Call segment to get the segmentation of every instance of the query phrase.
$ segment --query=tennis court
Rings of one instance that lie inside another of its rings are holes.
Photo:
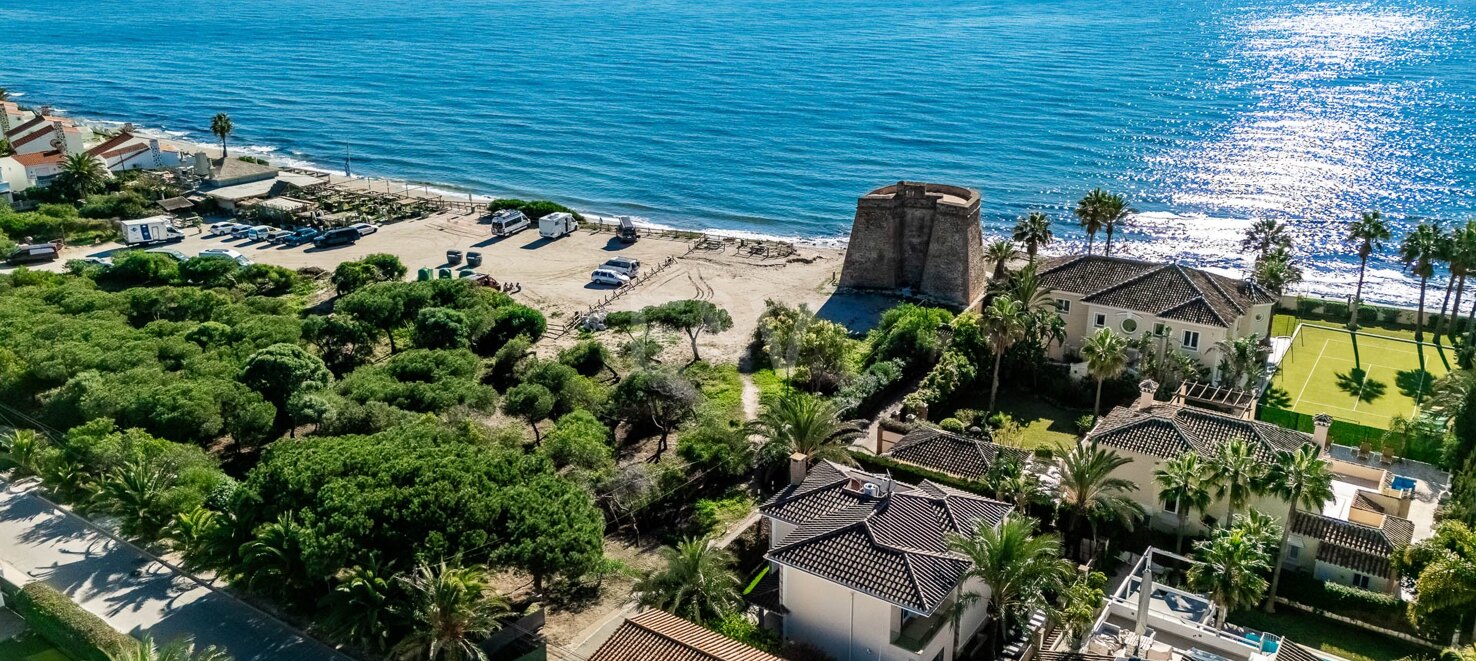
[[[1453,359],[1444,348],[1431,344],[1417,345],[1412,341],[1356,333],[1341,329],[1301,324],[1271,385],[1283,391],[1288,409],[1307,414],[1327,413],[1336,418],[1371,427],[1386,428],[1395,415],[1411,416],[1416,411],[1417,402],[1427,396],[1435,380],[1446,374]]]

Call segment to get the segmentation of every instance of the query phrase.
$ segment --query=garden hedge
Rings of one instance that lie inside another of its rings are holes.
[[[112,628],[97,616],[85,610],[62,593],[41,582],[32,582],[21,589],[11,600],[10,605],[38,634],[74,659],[81,661],[109,661],[108,653],[137,643],[134,639]]]

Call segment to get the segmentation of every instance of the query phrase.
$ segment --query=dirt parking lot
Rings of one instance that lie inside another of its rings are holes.
[[[476,270],[503,282],[521,283],[518,299],[545,312],[553,328],[615,295],[615,288],[591,283],[588,274],[607,259],[617,255],[641,260],[645,272],[674,257],[675,263],[609,302],[607,310],[627,310],[683,298],[707,299],[731,312],[735,328],[718,336],[704,335],[700,344],[705,357],[733,360],[741,355],[767,299],[807,304],[827,317],[860,332],[872,326],[878,313],[894,301],[880,296],[834,296],[833,282],[842,265],[843,251],[801,246],[796,257],[764,259],[740,254],[737,240],[723,242],[722,250],[691,250],[690,242],[648,236],[629,246],[616,240],[612,234],[583,230],[559,239],[541,239],[535,227],[505,238],[493,237],[477,215],[445,214],[389,225],[351,245],[322,249],[310,246],[284,247],[263,242],[192,234],[177,244],[163,246],[192,256],[207,248],[231,247],[254,261],[294,268],[313,266],[331,270],[339,263],[382,252],[400,256],[413,278],[418,268],[446,266],[446,250],[481,251],[484,263]],[[123,246],[113,244],[65,249],[61,260],[39,268],[61,270],[67,260],[88,256],[107,256]]]

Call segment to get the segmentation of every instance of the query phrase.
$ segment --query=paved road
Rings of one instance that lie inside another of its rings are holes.
[[[230,596],[205,587],[148,558],[133,547],[115,541],[23,488],[0,481],[0,559],[17,569],[60,590],[117,629],[136,635],[151,633],[156,639],[169,640],[185,635],[193,636],[199,645],[217,645],[228,651],[238,661],[347,661],[347,658],[304,636],[286,624]]]

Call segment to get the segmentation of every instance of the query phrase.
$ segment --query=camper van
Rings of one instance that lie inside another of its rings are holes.
[[[493,236],[509,236],[529,227],[532,221],[522,212],[515,209],[503,209],[496,212],[492,217],[490,222]]]
[[[560,238],[569,234],[578,229],[578,223],[571,213],[564,212],[555,212],[542,217],[539,221],[539,234],[545,238]]]
[[[184,239],[184,234],[173,226],[173,219],[168,216],[156,216],[148,218],[133,220],[126,220],[121,222],[122,235],[124,243],[131,246],[180,241]]]
[[[7,262],[15,265],[55,261],[59,255],[59,250],[57,245],[49,243],[19,245],[8,258]]]

